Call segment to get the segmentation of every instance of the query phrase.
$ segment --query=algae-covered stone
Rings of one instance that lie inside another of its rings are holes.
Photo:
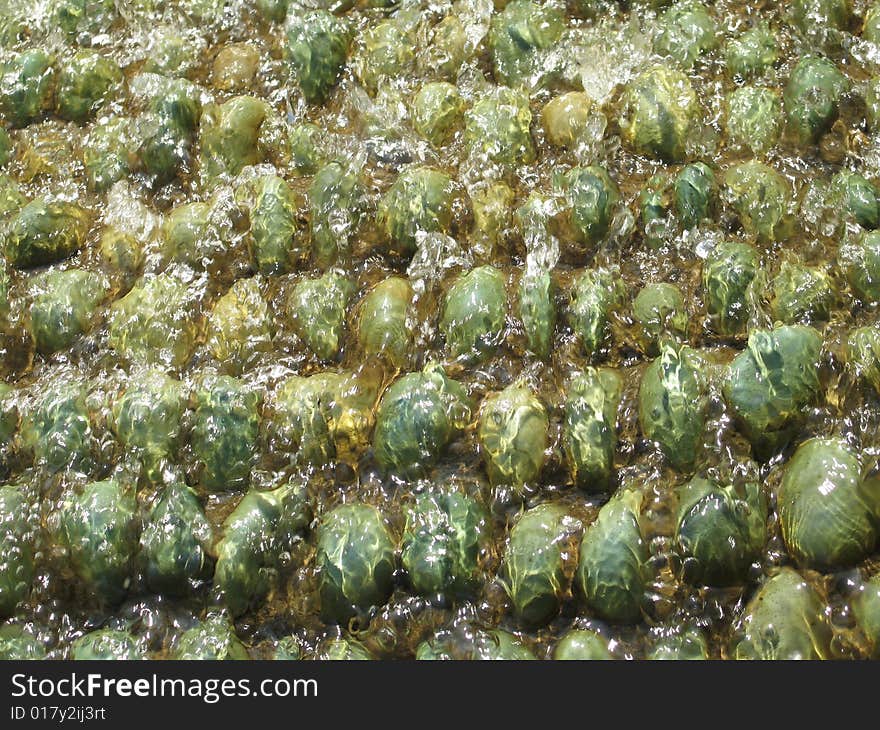
[[[312,247],[314,257],[317,264],[322,267],[329,266],[348,252],[350,239],[360,219],[360,201],[363,195],[363,186],[358,173],[345,163],[340,161],[332,161],[320,169],[314,177],[308,191],[311,219]]]
[[[650,354],[656,354],[662,336],[670,336],[680,340],[686,335],[688,318],[683,296],[679,288],[672,284],[664,283],[652,283],[644,286],[638,293],[633,301],[633,316],[639,328],[638,337],[639,343],[643,350]]]
[[[535,660],[535,656],[522,642],[518,636],[499,629],[487,630],[462,627],[451,631],[442,631],[419,645],[416,651],[416,659],[430,661],[466,660],[471,661],[495,660],[508,661]]]
[[[462,64],[466,57],[467,32],[462,22],[456,14],[448,14],[432,28],[430,42],[426,50],[427,62],[427,67],[432,68],[438,77],[451,81],[455,80]]]
[[[452,598],[465,597],[479,586],[481,560],[489,545],[490,522],[487,511],[475,498],[454,489],[432,489],[416,495],[414,502],[407,509],[401,556],[403,566],[414,589],[424,596],[444,595]]]
[[[359,343],[366,355],[384,358],[395,367],[403,368],[410,359],[414,334],[408,316],[414,293],[408,281],[400,277],[392,276],[380,282],[368,292],[359,305],[357,332]]]
[[[690,81],[683,73],[657,64],[646,71],[629,83],[624,93],[620,124],[624,140],[635,152],[669,162],[683,161],[687,157],[686,144],[694,129],[699,115],[699,103]]]
[[[191,356],[199,329],[198,310],[196,305],[199,295],[183,277],[171,272],[166,272],[153,276],[146,276],[139,280],[128,294],[113,303],[110,308],[109,345],[126,359],[153,364],[165,364],[177,367],[183,366]]]
[[[127,631],[108,629],[101,629],[84,635],[73,641],[70,646],[70,660],[101,661],[116,660],[123,661],[139,660],[145,658],[134,637]]]
[[[823,343],[820,334],[811,327],[799,325],[784,325],[772,330],[756,329],[749,334],[747,349],[741,353],[728,365],[723,384],[724,397],[746,436],[758,447],[784,444],[790,435],[790,427],[799,420],[802,410],[816,399],[820,393],[818,366]]]
[[[57,262],[78,252],[85,244],[90,225],[90,215],[85,209],[75,203],[62,201],[53,201],[40,196],[24,206],[10,220],[5,243],[5,253],[10,263],[17,268],[29,268]]]
[[[855,294],[866,303],[871,304],[880,301],[880,232],[871,231],[846,239],[838,251],[838,261],[847,281]]]
[[[590,660],[612,660],[613,658],[609,650],[607,639],[592,631],[579,629],[575,629],[566,633],[555,645],[552,656],[553,660],[573,660],[577,661]]]
[[[307,251],[298,228],[296,205],[293,192],[284,179],[276,175],[264,175],[257,180],[253,206],[250,211],[250,229],[251,257],[258,272],[267,275],[289,272],[298,261],[306,256]]]
[[[875,3],[870,6],[865,14],[862,29],[862,38],[867,41],[876,45],[880,42],[880,7]]]
[[[730,336],[744,334],[750,311],[749,291],[759,269],[759,254],[752,245],[736,241],[725,241],[720,243],[706,256],[702,269],[703,296],[712,326],[720,334]]]
[[[875,184],[860,174],[845,170],[834,176],[831,181],[832,191],[832,200],[843,207],[856,223],[867,229],[875,229],[880,227],[880,192]]]
[[[561,602],[570,589],[571,573],[566,570],[566,558],[576,538],[580,523],[568,516],[563,506],[552,504],[542,504],[525,512],[512,528],[502,564],[501,573],[505,588],[510,595],[514,612],[518,619],[531,626],[543,626],[558,613]]]
[[[231,616],[239,616],[263,600],[272,587],[279,567],[282,551],[287,550],[299,538],[311,519],[311,512],[304,485],[296,482],[289,482],[269,491],[248,491],[223,523],[223,537],[217,547],[217,561],[214,574],[214,584],[220,591]]]
[[[238,660],[249,660],[248,650],[238,637],[232,624],[227,616],[223,614],[213,614],[184,632],[179,637],[174,654],[174,659],[191,661]]]
[[[529,349],[539,358],[546,359],[550,354],[557,318],[557,310],[554,298],[556,288],[548,268],[533,264],[527,259],[525,270],[520,279],[517,289],[516,308],[524,330]]]
[[[51,105],[55,75],[51,59],[47,53],[39,49],[33,49],[12,55],[0,65],[0,114],[14,127],[23,127],[38,119]]]
[[[87,595],[101,603],[115,604],[123,599],[133,578],[133,562],[137,551],[139,526],[133,485],[124,485],[112,479],[87,484],[81,491],[71,491],[64,497],[59,510],[59,541],[67,550],[68,564]]]
[[[294,331],[318,357],[324,360],[332,360],[338,355],[344,333],[345,317],[346,310],[354,289],[352,282],[344,276],[331,270],[320,277],[301,280],[292,291],[287,302],[287,307],[292,319]]]
[[[588,491],[602,491],[607,487],[611,479],[617,442],[617,412],[623,386],[621,378],[614,370],[588,368],[572,377],[567,386],[563,427],[563,444],[570,474],[575,485]]]
[[[268,306],[261,292],[261,281],[259,276],[236,281],[225,295],[217,300],[207,320],[206,345],[223,369],[233,373],[239,373],[250,365],[262,354],[270,350],[272,341],[271,322]]]
[[[406,75],[414,58],[413,39],[405,26],[394,19],[387,19],[379,22],[365,29],[360,35],[352,64],[356,75],[366,89],[375,94],[383,79],[393,79]]]
[[[753,86],[745,86],[733,90],[727,98],[726,111],[726,130],[731,141],[746,146],[756,155],[760,155],[771,149],[779,140],[784,124],[782,98],[778,92],[769,88]]]
[[[346,638],[335,638],[326,642],[322,645],[314,658],[320,661],[365,661],[374,660],[374,658],[367,648],[361,643],[355,640]]]
[[[4,128],[0,127],[0,167],[3,167],[9,160],[12,157],[14,149],[14,143],[8,131]]]
[[[212,561],[209,557],[213,535],[211,526],[193,490],[180,479],[175,479],[166,485],[149,512],[140,540],[142,561],[144,566],[144,578],[148,587],[156,593],[173,596],[184,596],[211,576]]]
[[[144,262],[145,254],[143,245],[136,237],[113,227],[107,227],[101,234],[98,244],[98,252],[103,262],[116,273],[121,274],[124,281],[129,281],[137,274]]]
[[[725,62],[728,73],[734,77],[746,78],[760,74],[775,64],[780,56],[777,41],[770,27],[765,23],[759,22],[753,27],[728,42],[725,51]]]
[[[320,465],[326,464],[337,455],[333,438],[331,408],[340,391],[340,377],[334,373],[318,373],[307,377],[293,375],[281,383],[272,399],[266,421],[269,443],[273,452],[288,455],[294,463]]]
[[[57,113],[61,118],[80,123],[87,121],[113,93],[114,89],[120,85],[123,79],[122,71],[114,60],[93,50],[84,48],[63,62],[57,77],[56,102]]]
[[[156,461],[162,457],[172,455],[176,446],[185,405],[183,387],[180,382],[166,375],[160,368],[150,368],[136,374],[112,407],[111,425],[117,437],[124,445],[142,452],[148,461]]]
[[[194,85],[183,79],[165,79],[158,76],[159,80],[150,96],[146,111],[140,121],[147,130],[137,153],[144,170],[155,179],[156,184],[160,185],[170,182],[181,169],[188,167],[191,160],[191,148],[198,128],[202,110],[199,92]]]
[[[439,147],[448,142],[463,120],[464,102],[456,86],[447,82],[429,82],[420,88],[413,100],[412,112],[413,126],[416,131],[435,146]]]
[[[657,637],[647,654],[645,658],[651,660],[686,661],[709,659],[709,651],[705,636],[699,628],[692,626],[676,627],[676,628]]]
[[[535,151],[530,132],[532,118],[526,95],[504,87],[500,87],[491,94],[486,95],[476,102],[466,114],[465,140],[476,154],[483,155],[492,162],[504,166],[509,165],[528,164],[535,159]]]
[[[276,661],[297,661],[303,659],[303,650],[300,640],[295,636],[286,636],[277,641],[271,654],[270,659]]]
[[[825,617],[825,607],[819,594],[793,569],[785,567],[764,583],[748,603],[738,624],[731,648],[732,657],[739,660],[813,660],[830,658],[831,631]]]
[[[682,578],[691,584],[717,586],[736,585],[745,582],[750,565],[760,558],[767,536],[768,505],[760,486],[755,483],[747,483],[740,486],[729,485],[723,486],[714,481],[700,477],[695,477],[675,490],[678,501],[673,542],[680,553]]]
[[[383,396],[377,414],[373,442],[375,456],[381,468],[402,475],[422,473],[434,465],[446,447],[471,420],[471,404],[463,385],[447,377],[442,367],[435,363],[429,363],[422,371],[405,375],[390,386]]]
[[[661,14],[658,20],[658,32],[654,39],[654,50],[657,54],[670,58],[684,68],[690,68],[700,56],[713,49],[717,46],[716,24],[702,3],[691,0],[679,0]]]
[[[194,456],[200,465],[200,484],[208,490],[231,491],[247,486],[257,452],[257,440],[259,432],[259,413],[262,397],[260,391],[231,376],[219,376],[214,381],[205,383],[195,394],[196,403],[191,438],[191,444]]]
[[[575,279],[570,292],[570,300],[568,316],[569,323],[581,343],[584,352],[589,356],[594,356],[605,344],[609,333],[610,315],[622,302],[624,294],[622,280],[614,272],[603,269],[590,269],[584,271]]]
[[[346,21],[324,10],[310,10],[289,14],[286,23],[286,34],[285,55],[291,68],[291,73],[301,90],[307,102],[317,104],[324,102],[340,76],[347,60],[350,38],[350,30]]]
[[[788,552],[802,565],[822,570],[846,567],[856,563],[873,551],[877,536],[877,517],[880,512],[880,490],[875,482],[862,479],[860,460],[840,438],[813,438],[801,444],[786,467],[777,497],[779,519]]]
[[[243,95],[234,97],[224,103],[206,106],[202,114],[199,131],[201,158],[201,170],[204,177],[208,179],[224,174],[231,176],[238,175],[245,166],[254,165],[264,160],[265,148],[261,134],[265,123],[273,112],[265,100],[251,96]]]
[[[549,421],[546,409],[541,401],[524,385],[514,383],[498,393],[488,396],[481,407],[478,430],[478,437],[490,483],[497,485],[501,484],[521,488],[527,484],[535,484],[540,475],[549,441]]]
[[[33,295],[30,307],[31,331],[38,349],[46,355],[68,347],[74,342],[77,336],[86,332],[91,328],[96,308],[106,295],[108,286],[104,278],[92,272],[74,268],[62,271],[52,270],[36,275],[30,282]]]
[[[46,649],[42,642],[22,626],[17,624],[6,624],[0,627],[0,661],[33,661],[46,659]]]
[[[500,270],[492,266],[482,266],[458,277],[446,292],[440,323],[440,329],[445,337],[447,350],[451,357],[460,358],[467,362],[480,362],[490,358],[503,339],[507,307],[507,301],[504,277]]]
[[[298,173],[305,175],[316,173],[325,159],[323,136],[321,128],[314,124],[305,122],[294,126],[289,131],[288,140],[292,164]]]
[[[59,379],[40,392],[34,404],[22,414],[21,438],[23,446],[33,452],[35,464],[44,467],[53,472],[69,469],[85,468],[89,465],[93,435],[86,403],[86,394],[83,386],[70,380]]]
[[[726,197],[746,232],[756,237],[759,241],[768,242],[785,240],[791,234],[791,218],[789,208],[791,204],[791,186],[775,169],[756,161],[749,161],[731,166],[725,174],[724,181]]]
[[[841,99],[850,89],[850,82],[830,59],[814,56],[808,56],[801,59],[793,70],[783,93],[788,128],[796,141],[802,144],[814,143],[829,129],[838,116]]]
[[[116,182],[128,176],[131,168],[130,151],[134,145],[132,137],[132,127],[130,118],[113,115],[102,115],[91,128],[83,146],[83,162],[89,187],[99,193],[106,192]]]
[[[859,590],[851,600],[850,605],[858,627],[867,642],[870,658],[876,658],[880,652],[880,577],[875,575],[859,586]]]
[[[829,29],[841,30],[846,28],[849,22],[852,11],[851,0],[794,0],[791,4],[791,18],[794,24],[809,37],[813,37],[817,30],[827,31]]]
[[[717,193],[717,187],[713,170],[706,163],[698,162],[684,166],[675,178],[672,187],[676,213],[681,224],[685,229],[690,229],[712,218],[715,198]]]
[[[595,245],[601,242],[608,232],[620,195],[618,188],[605,169],[597,165],[584,168],[575,167],[567,175],[568,186],[566,192],[567,201],[571,209],[571,222],[582,241],[589,245]]]
[[[498,13],[493,15],[490,25],[488,39],[496,82],[511,87],[523,85],[528,88],[537,88],[551,82],[554,76],[554,69],[547,53],[559,40],[565,28],[564,17],[556,8],[526,0],[512,0]]]
[[[393,573],[395,569],[395,546],[382,515],[374,506],[353,503],[339,506],[323,516],[318,531],[317,556],[316,560],[320,582],[321,612],[327,621],[344,621],[357,613],[385,603],[391,594]]]
[[[689,471],[695,464],[702,444],[706,415],[707,395],[706,364],[697,351],[687,346],[678,346],[665,340],[660,347],[660,355],[649,365],[642,378],[639,391],[639,418],[642,430],[646,437],[657,442],[670,464],[679,471]]]
[[[449,232],[453,219],[453,206],[456,194],[455,184],[450,177],[436,169],[425,167],[409,168],[401,173],[379,202],[376,221],[391,242],[391,252],[404,256],[412,254],[416,249],[418,243],[417,236],[419,232]]]
[[[162,237],[161,254],[165,261],[183,263],[197,270],[212,268],[227,250],[226,235],[224,231],[221,211],[214,201],[197,201],[182,204],[175,207],[166,215],[161,231]]]
[[[0,486],[0,618],[4,619],[14,615],[16,607],[29,595],[35,575],[35,559],[37,530],[34,507],[24,488],[16,484]]]
[[[836,289],[833,281],[827,272],[821,268],[785,261],[771,284],[772,297],[770,303],[770,308],[774,318],[787,324],[801,323],[805,324],[828,320],[836,300]]]
[[[576,579],[578,588],[589,610],[604,620],[621,623],[635,623],[640,619],[642,602],[648,579],[647,562],[649,557],[647,544],[642,536],[639,521],[642,498],[636,491],[622,490],[617,493],[600,509],[598,517],[585,531],[581,541]]]
[[[856,378],[864,380],[880,394],[880,327],[874,326],[867,326],[852,330],[848,335],[845,346],[845,362]]]

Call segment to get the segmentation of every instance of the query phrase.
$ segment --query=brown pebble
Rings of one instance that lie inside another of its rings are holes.
[[[212,79],[214,88],[221,91],[245,91],[251,86],[256,75],[259,62],[259,53],[253,46],[247,43],[236,43],[225,46],[218,54],[213,64]]]

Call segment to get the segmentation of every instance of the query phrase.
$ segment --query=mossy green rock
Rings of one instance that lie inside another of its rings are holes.
[[[745,332],[750,312],[750,293],[752,284],[759,270],[760,259],[757,250],[751,245],[736,241],[724,241],[716,246],[707,256],[702,267],[703,296],[713,329],[723,335],[730,336],[740,335]]]
[[[504,276],[499,269],[487,265],[475,269],[458,277],[447,290],[439,327],[445,338],[447,350],[450,356],[471,363],[481,362],[490,358],[504,338],[507,307],[507,298]]]
[[[380,606],[386,602],[392,592],[392,578],[395,567],[395,546],[381,513],[374,507],[362,504],[346,504],[337,507],[322,517],[318,532],[317,555],[316,561],[320,579],[321,612],[327,621],[345,621],[359,610],[365,611],[374,606]]]
[[[92,325],[96,308],[106,295],[108,287],[107,282],[100,275],[80,269],[70,269],[62,271],[54,270],[37,275],[31,282],[34,294],[30,309],[31,329],[37,348],[43,353],[50,354],[70,346],[78,336],[88,331]]]
[[[443,595],[453,599],[468,595],[479,586],[481,560],[489,546],[490,528],[489,516],[486,510],[475,498],[454,489],[437,488],[420,493],[406,511],[406,521],[401,551],[402,564],[414,589],[420,594],[427,596]]]
[[[85,243],[90,225],[90,215],[85,209],[74,203],[37,198],[20,209],[10,221],[5,244],[5,253],[10,263],[17,268],[29,268],[53,263],[69,257],[79,251]]]
[[[481,408],[478,429],[478,437],[487,472],[491,483],[495,485],[503,484],[519,488],[526,484],[535,484],[540,475],[549,441],[549,420],[545,406],[527,387],[514,383],[502,391],[487,397]]]
[[[331,271],[317,278],[301,280],[292,291],[287,304],[296,334],[321,360],[333,360],[339,353],[344,334],[345,316],[348,304],[354,289],[352,282],[341,274]]]
[[[385,391],[378,409],[373,440],[374,454],[379,465],[383,470],[406,476],[422,474],[435,464],[448,444],[470,423],[472,415],[471,403],[463,386],[447,377],[442,367],[435,363],[430,363],[420,372],[410,373],[400,378]]]
[[[417,233],[449,232],[453,217],[453,205],[455,197],[455,188],[452,179],[444,173],[432,168],[419,167],[409,169],[401,173],[380,201],[377,213],[377,222],[388,238],[391,252],[404,256],[412,254],[418,246]]]
[[[629,83],[624,93],[620,124],[624,141],[637,153],[669,162],[683,162],[687,156],[686,144],[693,131],[699,115],[699,103],[690,81],[683,73],[657,64]]]
[[[875,481],[862,479],[860,461],[841,438],[813,438],[801,444],[786,467],[777,497],[779,518],[786,546],[792,556],[802,565],[821,570],[829,570],[853,565],[873,551],[877,536],[877,518],[880,513],[880,486]]]
[[[746,578],[750,565],[760,557],[767,535],[768,504],[759,484],[749,483],[736,487],[731,485],[725,486],[701,477],[696,477],[676,489],[678,502],[674,540],[681,557],[681,572],[683,579],[691,584],[721,586],[741,584]]]
[[[850,82],[830,60],[821,57],[809,56],[800,60],[793,70],[783,93],[788,128],[796,141],[802,144],[813,144],[829,129],[838,116],[841,98],[849,91]]]
[[[260,391],[231,376],[221,376],[212,382],[207,383],[197,391],[191,442],[194,457],[201,466],[200,482],[207,490],[232,491],[247,486],[257,451],[257,440],[259,432],[259,410],[262,398]]]
[[[785,444],[790,435],[790,427],[799,420],[802,410],[817,399],[820,393],[818,366],[822,347],[822,338],[816,330],[802,325],[785,325],[772,330],[755,329],[750,332],[747,348],[729,364],[723,383],[724,397],[744,432],[761,453],[765,449],[761,447]]]
[[[667,341],[660,345],[660,354],[648,367],[642,378],[639,391],[639,419],[643,433],[649,439],[657,442],[670,464],[678,470],[687,472],[693,468],[700,452],[706,420],[707,393],[706,364],[697,352],[688,346],[677,346]]]
[[[572,481],[580,488],[591,492],[604,490],[611,484],[617,440],[617,412],[620,401],[623,385],[620,375],[611,369],[588,368],[573,376],[567,386],[563,426],[563,444]]]
[[[642,536],[639,521],[642,497],[635,492],[627,490],[618,492],[601,508],[595,521],[587,527],[581,540],[576,578],[578,589],[589,610],[604,620],[620,623],[635,623],[641,618],[641,609],[648,578],[647,563],[649,557],[647,544]]]
[[[792,568],[783,568],[762,585],[746,606],[743,615],[738,624],[731,648],[731,657],[741,660],[813,660],[830,658],[831,631],[824,614],[825,607],[820,595]]]
[[[133,578],[134,559],[137,552],[139,527],[134,489],[113,480],[88,483],[81,491],[70,493],[61,501],[58,539],[68,552],[68,563],[87,596],[100,603],[115,604],[123,599]]]
[[[504,585],[510,596],[516,618],[531,626],[540,626],[545,624],[557,614],[563,598],[569,590],[570,576],[566,574],[566,551],[569,543],[575,540],[578,523],[568,516],[563,506],[551,504],[542,504],[523,513],[511,530],[501,570]]]
[[[0,618],[7,618],[13,616],[19,603],[29,595],[35,574],[35,540],[37,536],[34,508],[24,490],[20,486],[12,484],[0,487]]]
[[[856,237],[847,239],[841,246],[838,253],[838,261],[848,283],[856,295],[868,304],[872,304],[880,301],[880,232],[871,231],[862,233]]]
[[[80,50],[71,58],[66,60],[58,73],[56,95],[57,113],[61,118],[80,123],[87,121],[111,95],[114,88],[120,85],[123,79],[122,71],[114,60],[93,50]]]

